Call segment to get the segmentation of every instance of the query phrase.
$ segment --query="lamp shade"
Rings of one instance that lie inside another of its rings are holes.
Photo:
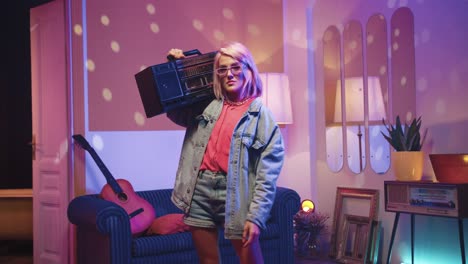
[[[364,85],[362,77],[345,78],[345,96],[346,118],[346,122],[364,122]],[[380,120],[386,116],[385,106],[380,83],[379,77],[373,76],[368,76],[368,108],[369,106],[368,117],[368,121],[375,121]],[[341,81],[338,79],[336,90],[335,112],[334,119],[335,122],[342,122],[341,99]]]
[[[263,94],[261,98],[263,103],[271,110],[278,124],[292,124],[293,120],[291,102],[289,84],[289,80],[287,75],[283,73],[260,73],[260,77],[262,81],[263,85]]]

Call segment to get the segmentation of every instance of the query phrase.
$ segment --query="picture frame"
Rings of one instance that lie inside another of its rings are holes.
[[[343,234],[338,242],[337,259],[339,262],[346,263],[363,263],[363,259],[366,259],[369,242],[369,233],[371,228],[370,224],[369,217],[345,214],[343,223],[339,233]]]
[[[375,264],[378,263],[379,259],[378,260],[381,241],[382,227],[382,222],[380,221],[373,221],[372,224],[372,232],[370,236],[369,241],[370,241],[368,254],[367,263],[371,263]]]
[[[379,231],[376,224],[378,221],[379,195],[379,191],[374,189],[353,188],[345,187],[337,187],[334,213],[331,236],[329,256],[337,261],[345,263],[373,263],[375,258],[375,253],[370,251],[375,249],[375,232]],[[351,248],[357,243],[355,249]]]

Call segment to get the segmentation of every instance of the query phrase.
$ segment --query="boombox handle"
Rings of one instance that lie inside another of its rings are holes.
[[[183,52],[184,56],[186,57],[194,55],[201,55],[201,53],[198,49],[194,49],[192,50],[191,50]],[[170,55],[168,55],[167,58],[170,62],[171,61],[175,60],[174,56]]]

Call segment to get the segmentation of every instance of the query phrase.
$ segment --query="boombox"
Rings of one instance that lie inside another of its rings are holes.
[[[214,98],[213,87],[213,78],[214,58],[217,52],[213,52],[202,54],[197,50],[191,50],[183,53],[187,57],[175,60],[168,56],[169,62],[151,66],[135,74],[135,77],[146,115],[149,118],[171,110],[190,105]]]

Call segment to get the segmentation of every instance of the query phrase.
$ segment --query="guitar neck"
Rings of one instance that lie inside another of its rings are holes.
[[[118,194],[123,193],[123,191],[117,182],[103,162],[94,149],[90,147],[88,151],[95,162],[105,177],[107,182],[115,193]]]

